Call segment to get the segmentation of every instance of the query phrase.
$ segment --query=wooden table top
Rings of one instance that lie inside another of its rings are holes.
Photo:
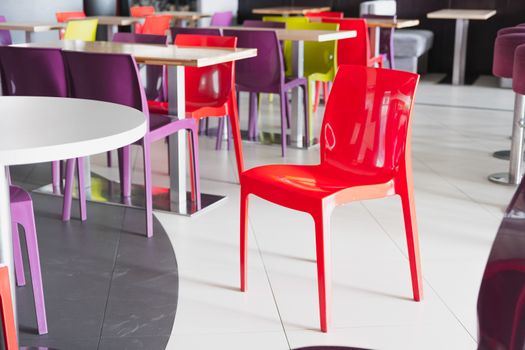
[[[357,36],[357,31],[338,31],[316,30],[297,30],[278,28],[268,28],[246,27],[239,26],[237,27],[210,27],[213,28],[218,28],[224,30],[271,30],[275,31],[279,40],[302,41],[323,42],[344,39],[353,38]]]
[[[366,18],[367,26],[374,28],[394,28],[399,29],[413,27],[418,26],[421,22],[417,19],[400,19],[394,20],[386,19]],[[321,22],[323,18],[317,17],[308,18],[310,22]],[[348,19],[358,19],[356,18],[345,18]]]
[[[141,22],[145,19],[141,18],[126,16],[90,16],[85,18],[86,19],[97,19],[99,25],[108,25],[127,26],[132,25]],[[80,20],[83,18],[79,18],[77,19],[72,19],[75,20]]]
[[[211,17],[211,15],[192,11],[159,11],[161,12],[156,12],[155,15],[167,15],[171,16],[176,19],[185,19],[198,20],[196,19]]]
[[[496,10],[489,10],[459,9],[444,9],[432,12],[427,14],[427,18],[436,19],[458,19],[481,20],[486,20],[496,15]]]
[[[282,6],[280,7],[275,7],[261,8],[253,9],[252,13],[256,14],[271,15],[303,15],[309,12],[319,12],[330,11],[332,8],[325,6]]]
[[[66,28],[64,23],[54,23],[32,22],[0,22],[0,30],[16,30],[28,32],[41,32]]]
[[[44,43],[31,43],[12,45],[19,47],[33,47],[56,48],[72,51],[96,53],[119,54],[129,54],[133,56],[137,62],[150,65],[165,65],[188,66],[201,67],[244,59],[257,56],[257,49],[247,49],[239,48],[235,49],[221,48],[207,48],[183,47],[172,45],[157,45],[120,43],[99,41],[93,42],[63,40]]]

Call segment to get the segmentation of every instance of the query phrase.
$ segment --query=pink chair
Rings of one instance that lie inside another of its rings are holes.
[[[218,12],[214,13],[212,17],[210,22],[210,26],[230,26],[232,25],[233,17],[233,13],[230,11],[226,11],[224,12]]]
[[[45,304],[40,264],[38,244],[34,216],[32,200],[28,192],[17,186],[10,185],[10,205],[12,220],[12,229],[13,251],[15,268],[16,280],[18,286],[23,286],[26,284],[24,270],[18,227],[19,224],[24,228],[32,282],[36,314],[39,334],[48,334]]]

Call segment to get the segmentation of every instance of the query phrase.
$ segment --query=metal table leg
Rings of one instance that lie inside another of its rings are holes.
[[[107,41],[110,42],[114,39],[113,38],[114,34],[118,32],[118,26],[116,25],[111,25],[107,27]]]
[[[380,35],[380,29],[377,27],[371,27],[370,30],[370,49],[374,57],[379,55],[380,54],[379,49]]]
[[[9,270],[9,274],[15,321],[15,325],[18,325],[16,301],[15,275],[14,271],[12,238],[10,204],[10,199],[8,177],[7,170],[9,169],[5,166],[0,166],[0,264],[5,264]]]
[[[180,131],[169,137],[169,162],[170,184],[170,197],[172,210],[185,214],[187,209],[186,196],[186,131]],[[185,81],[184,74],[186,69],[182,66],[168,66],[169,112],[171,115],[175,115],[180,119],[185,119]]]
[[[465,81],[465,73],[466,59],[467,43],[468,33],[469,19],[456,19],[455,38],[454,55],[453,62],[453,66],[452,85],[464,85]]]
[[[25,41],[26,43],[30,43],[33,42],[33,35],[32,37],[33,32],[26,31],[25,34]]]
[[[498,183],[513,185],[516,185],[520,183],[523,173],[523,143],[525,118],[525,100],[524,96],[520,94],[516,94],[515,101],[511,146],[509,172],[507,173],[498,173],[489,176],[489,180]]]
[[[291,111],[292,115],[291,122],[291,135],[290,140],[292,146],[302,148],[304,144],[302,139],[309,136],[304,134],[304,117],[303,96],[303,90],[298,88],[292,90],[292,106]],[[304,41],[293,41],[292,54],[292,60],[293,64],[292,68],[293,76],[300,77],[304,77]]]

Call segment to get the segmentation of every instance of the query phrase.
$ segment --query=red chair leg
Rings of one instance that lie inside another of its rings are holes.
[[[328,100],[329,94],[328,82],[323,82],[323,100],[326,107],[326,105]]]
[[[319,307],[321,332],[327,332],[330,323],[331,315],[331,245],[330,226],[329,222],[330,218],[329,212],[321,211],[314,215],[315,226],[316,244],[317,267],[318,279]]]
[[[17,333],[14,319],[14,315],[9,278],[8,268],[4,266],[0,268],[0,301],[2,325],[4,336],[4,345],[7,350],[18,350]]]
[[[232,90],[228,104],[229,116],[233,135],[237,166],[238,171],[239,181],[241,175],[244,170],[244,163],[243,159],[242,142],[238,114],[236,97],[236,93],[234,89]]]
[[[317,112],[319,104],[320,96],[321,83],[320,81],[316,81],[315,86],[315,94],[313,107],[313,111],[314,113]]]
[[[402,189],[400,195],[402,204],[405,226],[409,259],[413,293],[413,297],[415,301],[419,301],[423,298],[422,287],[422,281],[420,260],[419,245],[418,233],[416,220],[415,205],[412,186],[409,185]]]
[[[248,246],[247,242],[248,230],[248,195],[250,194],[241,187],[240,217],[240,271],[241,291],[244,292],[247,290],[247,271],[248,267],[247,264]]]

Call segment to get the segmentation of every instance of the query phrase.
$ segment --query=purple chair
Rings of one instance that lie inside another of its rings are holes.
[[[10,185],[10,206],[12,221],[13,256],[15,267],[16,282],[18,286],[22,286],[26,285],[18,226],[22,225],[26,240],[26,243],[31,275],[38,329],[38,334],[47,334],[48,332],[45,302],[44,297],[38,243],[33,208],[32,200],[28,192],[17,186]]]
[[[15,96],[39,96],[68,97],[68,89],[63,60],[60,49],[32,48],[0,47],[0,73],[2,77],[2,88],[4,95]],[[53,191],[58,194],[61,186],[60,163],[55,161],[52,165]],[[86,220],[86,210],[85,193],[83,185],[79,185],[80,215],[82,221]],[[69,220],[71,204],[66,202],[71,199],[65,195],[64,200],[62,216],[64,221]],[[70,176],[71,184],[73,178],[75,165],[78,161],[80,167],[83,159],[68,161],[70,170],[65,176]],[[84,184],[84,177],[82,172],[78,172],[78,180],[80,184]]]
[[[146,237],[152,237],[153,233],[151,162],[150,152],[151,144],[181,130],[189,130],[191,138],[192,161],[196,201],[198,209],[201,205],[200,195],[197,127],[193,118],[179,120],[169,115],[150,115],[144,90],[141,83],[136,62],[132,56],[119,54],[101,54],[63,51],[70,83],[71,95],[73,97],[104,101],[125,105],[142,111],[147,117],[149,126],[146,135],[135,143],[143,147],[145,199],[146,205]],[[130,145],[119,150],[119,161],[124,192],[124,196],[129,196],[131,192],[130,169]]]
[[[395,55],[394,48],[394,28],[378,28],[379,32],[379,53],[385,55],[389,62],[389,66],[392,70],[395,68],[394,55]],[[377,15],[367,14],[362,16],[362,18],[377,19],[383,19],[396,20],[398,16],[394,15]]]
[[[308,83],[306,78],[286,78],[285,73],[283,56],[280,43],[275,32],[270,30],[228,30],[224,29],[224,36],[234,36],[238,38],[237,48],[257,48],[258,52],[257,56],[253,58],[236,62],[236,81],[237,91],[250,92],[250,109],[249,128],[252,138],[256,135],[258,107],[258,97],[257,93],[264,93],[279,94],[280,98],[281,116],[281,136],[282,156],[286,155],[287,113],[288,103],[287,92],[293,89],[302,87],[304,91],[305,127],[306,128],[305,135],[309,135],[308,124]]]
[[[12,44],[12,38],[9,30],[0,30],[0,46],[7,46]],[[4,16],[0,16],[0,22],[6,22],[6,18]]]
[[[222,26],[226,27],[232,25],[233,17],[233,13],[230,11],[227,11],[223,12],[218,12],[214,13],[212,17],[210,22],[210,26]]]
[[[276,22],[257,20],[245,20],[243,23],[243,27],[265,28],[270,28],[283,29],[286,27],[286,23],[282,22]]]

